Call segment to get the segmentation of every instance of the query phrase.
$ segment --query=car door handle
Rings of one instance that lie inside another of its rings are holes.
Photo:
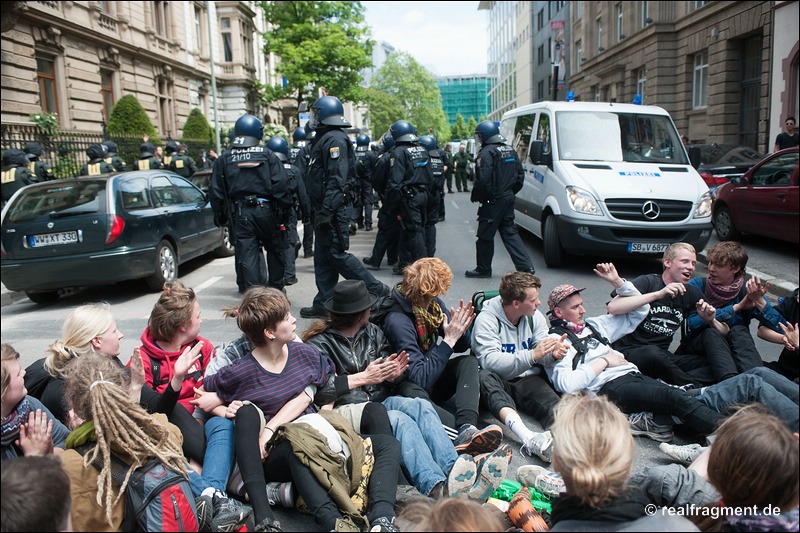
[[[777,197],[783,199],[785,198],[785,193],[783,192],[779,192],[781,193],[777,193]]]

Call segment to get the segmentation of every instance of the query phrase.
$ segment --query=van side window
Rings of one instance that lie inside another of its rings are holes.
[[[536,139],[542,141],[544,145],[543,153],[551,153],[551,135],[550,126],[549,115],[543,113],[540,117],[538,126]]]
[[[517,153],[520,161],[525,162],[527,159],[530,143],[534,122],[535,122],[536,114],[518,116],[515,125],[513,141],[512,142],[512,146]]]

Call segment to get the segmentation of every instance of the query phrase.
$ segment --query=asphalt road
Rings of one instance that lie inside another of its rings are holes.
[[[148,316],[156,298],[142,281],[131,281],[109,286],[83,289],[71,292],[52,305],[42,306],[30,302],[22,293],[11,293],[2,287],[2,342],[11,344],[21,353],[22,365],[26,366],[44,356],[48,345],[60,336],[61,323],[71,309],[84,303],[103,300],[111,303],[119,328],[126,336],[122,342],[122,359],[127,360],[146,325]],[[496,240],[492,279],[466,279],[462,273],[475,267],[476,204],[470,204],[467,192],[446,195],[447,220],[438,225],[437,255],[450,265],[454,273],[453,285],[443,300],[450,305],[456,305],[459,299],[467,300],[478,290],[496,288],[503,273],[514,268],[498,236]],[[180,270],[180,278],[197,292],[203,319],[201,334],[217,345],[234,339],[240,335],[234,321],[223,319],[219,309],[223,306],[237,303],[239,296],[235,285],[233,258],[217,259],[208,256],[183,265]],[[555,284],[568,283],[587,288],[584,295],[588,316],[604,313],[611,288],[592,273],[593,265],[608,258],[574,257],[565,268],[549,269],[544,265],[540,240],[523,231],[523,239],[543,284],[543,300]],[[750,253],[750,269],[760,275],[768,275],[773,281],[772,301],[798,285],[798,246],[759,238],[744,241]],[[313,260],[300,257],[297,262],[299,283],[287,288],[294,315],[298,317],[298,333],[312,322],[299,317],[299,308],[310,305],[316,290],[313,275]],[[641,274],[660,271],[658,258],[631,257],[613,260],[622,276],[632,278]],[[669,460],[657,449],[657,442],[638,437],[634,470],[645,469],[654,464],[665,464]],[[285,530],[308,531],[316,529],[311,517],[278,509],[278,514]],[[360,231],[351,240],[351,252],[360,259],[370,254],[375,233]],[[536,459],[525,458],[518,453],[520,442],[508,431],[504,440],[515,451],[507,477],[514,478],[517,468],[525,464],[542,464]],[[767,361],[777,359],[778,347],[756,339],[762,358]],[[391,274],[391,267],[385,267],[374,273],[383,282],[391,285],[400,281],[400,277]],[[526,414],[522,418],[532,429],[539,429],[538,423]],[[496,423],[492,416],[483,411],[482,423]],[[686,437],[678,433],[676,443],[686,443]],[[698,274],[706,273],[702,261],[698,266]]]

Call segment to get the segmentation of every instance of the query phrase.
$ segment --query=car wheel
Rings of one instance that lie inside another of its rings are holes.
[[[171,244],[167,240],[162,240],[158,245],[156,251],[156,257],[155,272],[145,279],[148,285],[153,291],[162,291],[164,284],[168,281],[174,281],[177,277],[178,264],[175,252]]]
[[[740,237],[740,233],[735,228],[730,210],[726,207],[719,207],[714,217],[714,225],[718,238],[722,241],[736,240]]]
[[[56,302],[59,298],[59,294],[58,291],[49,291],[45,292],[25,292],[26,296],[33,302],[39,304],[47,304]]]
[[[229,257],[234,255],[235,251],[234,246],[230,239],[229,228],[224,226],[223,231],[223,243],[219,247],[214,250],[214,255],[218,257]]]
[[[543,236],[543,250],[545,261],[548,267],[554,268],[562,266],[564,253],[559,240],[557,229],[555,216],[551,214],[545,221]]]

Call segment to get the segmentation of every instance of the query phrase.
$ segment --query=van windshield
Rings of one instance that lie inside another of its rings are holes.
[[[671,121],[667,116],[646,114],[575,111],[559,111],[556,122],[559,159],[565,160],[658,163],[689,164],[686,151]]]

